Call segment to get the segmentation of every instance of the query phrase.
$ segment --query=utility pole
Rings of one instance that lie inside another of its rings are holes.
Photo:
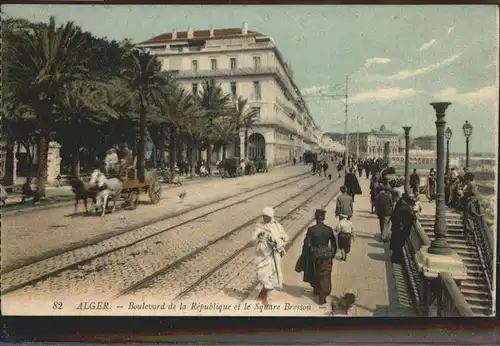
[[[357,115],[357,131],[356,148],[356,157],[359,162],[360,152],[359,148],[360,144],[360,129],[359,125],[360,115]]]
[[[302,98],[316,98],[320,100],[325,99],[332,99],[334,100],[340,98],[345,98],[345,139],[344,166],[347,171],[348,167],[348,162],[349,151],[348,147],[349,143],[348,122],[348,80],[349,76],[347,75],[345,78],[345,94],[325,94],[321,93],[316,95],[306,95]]]
[[[349,160],[348,162],[349,151],[348,147],[349,143],[348,124],[348,76],[346,76],[345,85],[345,143],[344,164],[344,168],[346,173],[347,173]]]

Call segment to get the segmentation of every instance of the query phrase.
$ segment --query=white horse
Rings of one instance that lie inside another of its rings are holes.
[[[107,206],[109,200],[113,201],[113,205],[112,214],[116,209],[116,200],[120,197],[122,189],[122,184],[120,180],[116,178],[107,179],[106,176],[99,170],[97,169],[93,171],[89,184],[91,186],[97,187],[102,191],[99,191],[96,197],[96,212],[100,209],[102,209],[101,217],[103,217],[105,214]]]

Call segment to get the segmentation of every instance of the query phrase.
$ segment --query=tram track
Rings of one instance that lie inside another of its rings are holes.
[[[148,221],[144,224],[109,234],[99,240],[62,252],[55,256],[49,256],[20,267],[6,271],[2,275],[2,295],[9,294],[25,287],[30,286],[72,270],[121,250],[127,249],[178,228],[240,204],[245,203],[247,199],[259,197],[290,186],[312,178],[311,172],[306,173],[287,178],[257,187],[244,192],[202,205],[167,216]],[[143,228],[168,221],[174,221],[168,227],[148,229]],[[209,210],[199,214],[207,206]],[[95,254],[88,256],[89,249]],[[236,201],[229,201],[238,196]],[[196,215],[188,215],[193,213],[199,213]],[[224,205],[227,200],[230,204]]]
[[[162,300],[179,300],[198,288],[201,284],[230,263],[236,258],[243,255],[248,256],[252,246],[252,242],[248,241],[256,223],[262,216],[257,216],[225,233],[204,246],[187,254],[121,291],[115,298],[116,299],[130,295],[138,294],[149,297],[158,295],[165,283],[176,282],[177,285],[186,286],[176,292],[167,297],[162,296]],[[281,222],[286,221],[293,223],[295,215],[319,195],[337,185],[338,178],[333,181],[320,181],[307,189],[295,194],[274,206],[278,214],[285,214],[279,218]],[[189,273],[195,268],[199,258],[205,258],[218,259],[215,265],[210,265],[208,271],[190,277]],[[144,290],[151,290],[151,294],[145,294]],[[293,238],[294,239],[302,232],[298,231]],[[292,226],[285,223],[285,227]],[[334,187],[336,192],[338,187]],[[304,199],[304,201],[296,201]]]
[[[121,235],[132,232],[140,228],[146,227],[161,222],[176,218],[188,213],[192,213],[207,207],[225,202],[230,200],[271,186],[289,181],[289,184],[300,181],[309,177],[311,173],[304,173],[269,183],[245,190],[239,192],[214,201],[209,201],[171,213],[154,217],[144,221],[134,223],[125,227],[121,227],[86,240],[61,248],[52,251],[48,251],[39,255],[28,257],[18,261],[14,264],[8,265],[3,264],[1,272],[5,275],[11,272],[31,265],[63,254],[72,251],[76,251],[102,242]],[[245,202],[241,198],[236,202],[228,206],[228,207]],[[248,197],[249,198],[258,196],[267,192],[267,191]],[[212,211],[215,212],[220,211],[217,209]]]
[[[206,294],[205,291],[220,293],[234,280],[240,277],[248,278],[248,275],[252,277],[249,286],[248,293],[241,301],[245,300],[258,285],[258,283],[254,277],[255,273],[253,258],[253,246],[249,242],[246,246],[236,251],[228,259],[221,262],[201,277],[177,296],[175,300],[179,300]],[[292,234],[288,233],[290,237],[285,249],[287,251],[293,246],[299,237],[314,219],[310,214],[304,214],[299,216],[299,221],[293,220],[293,214],[309,204],[313,199],[321,193],[330,190],[336,181],[316,193],[286,215],[278,219],[287,231],[293,230]],[[321,207],[323,209],[338,195],[333,193]],[[224,277],[225,281],[219,281],[214,277],[217,273],[219,277]],[[228,267],[230,262],[236,262],[233,269]],[[333,189],[338,193],[339,187]]]

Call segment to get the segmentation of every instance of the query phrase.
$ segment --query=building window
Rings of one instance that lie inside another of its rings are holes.
[[[251,109],[255,119],[260,119],[260,107],[252,107]]]
[[[237,93],[237,89],[236,82],[232,81],[231,83],[230,81],[230,85],[231,93],[233,98],[236,98]]]
[[[261,60],[259,56],[255,56],[253,57],[254,69],[259,69],[261,65]]]
[[[230,58],[230,66],[231,70],[233,70],[237,69],[237,62],[236,58]]]
[[[211,59],[211,68],[212,70],[216,70],[217,68],[217,60],[215,59]]]
[[[192,86],[192,91],[193,95],[197,95],[198,93],[198,85],[197,83],[193,83]]]
[[[253,82],[254,90],[254,95],[253,95],[255,100],[261,100],[261,86],[259,81],[255,81]]]
[[[193,71],[198,71],[198,62],[197,60],[193,60],[192,63],[192,67]]]

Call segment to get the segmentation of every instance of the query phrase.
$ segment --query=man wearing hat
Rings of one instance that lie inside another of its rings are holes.
[[[392,233],[390,241],[390,250],[392,251],[391,262],[397,264],[404,264],[403,248],[409,237],[415,220],[416,220],[416,216],[413,210],[413,199],[409,194],[405,192],[400,200],[396,204],[391,219],[392,226],[391,229]]]
[[[274,217],[274,211],[272,207],[265,207],[262,212],[263,219],[262,223],[257,224],[256,229],[253,235],[253,240],[256,244],[255,250],[256,254],[255,260],[258,280],[262,286],[259,297],[266,306],[268,303],[268,295],[275,288],[282,288],[283,282],[283,276],[281,258],[285,253],[285,246],[289,238],[281,224],[276,221]]]
[[[309,282],[314,289],[314,293],[318,298],[318,303],[321,305],[326,304],[326,298],[331,294],[331,279],[332,265],[337,249],[337,244],[334,233],[332,228],[324,224],[326,211],[318,209],[315,213],[316,224],[308,228],[306,236],[304,240],[303,250],[304,262],[312,265],[304,265],[304,282]]]
[[[390,226],[390,222],[394,204],[391,191],[390,191],[388,186],[381,185],[379,192],[376,197],[376,211],[379,221],[380,232],[382,241],[386,242],[389,234]]]

